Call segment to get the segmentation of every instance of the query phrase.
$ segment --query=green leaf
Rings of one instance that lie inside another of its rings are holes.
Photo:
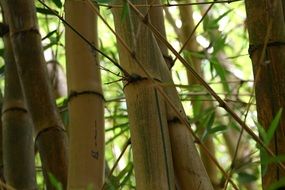
[[[1,77],[4,76],[5,69],[5,65],[4,64],[1,68],[0,66],[0,75]]]
[[[205,125],[210,127],[213,126],[214,120],[215,120],[215,116],[216,112],[213,110],[207,119]]]
[[[274,163],[280,163],[285,161],[285,155],[277,155],[279,156],[270,157],[269,159],[269,157],[266,159],[261,159],[261,164],[265,164],[263,165]]]
[[[220,78],[223,82],[223,85],[224,89],[228,92],[226,93],[230,93],[230,89],[228,83],[226,81],[226,73],[224,69],[221,64],[220,64],[216,58],[212,57],[212,59],[210,61],[211,64],[214,68],[216,72]]]
[[[206,18],[205,16],[203,23],[203,27],[204,31],[209,31],[214,29],[218,29],[219,26],[218,25],[213,19],[209,19],[211,18],[207,16]]]
[[[125,128],[129,127],[129,122],[124,122],[126,123],[119,124],[114,126],[114,127],[106,129],[105,132],[114,131],[114,130],[119,128],[119,129],[123,130]]]
[[[55,33],[57,32],[57,29],[56,29],[52,31],[47,34],[47,35],[42,38],[42,40],[46,40],[45,39],[50,37]]]
[[[199,96],[197,97],[195,97],[195,102],[194,100],[192,105],[194,117],[193,119],[198,120],[200,120],[201,116],[202,117],[201,113],[201,109],[202,107],[203,101],[201,101],[201,97]]]
[[[107,178],[106,181],[106,188],[105,189],[111,190],[115,190],[118,189],[119,185],[119,180],[117,180],[117,178],[112,176],[111,179]]]
[[[217,126],[212,128],[209,130],[208,131],[209,134],[213,134],[218,132],[222,132],[226,130],[227,128],[227,126],[225,125],[217,125]]]
[[[244,172],[240,172],[239,174],[238,172],[238,181],[241,183],[249,183],[257,180],[259,178],[255,175]]]
[[[273,137],[276,130],[278,126],[282,113],[283,109],[281,108],[276,115],[270,125],[267,132],[267,137],[265,143],[267,145],[268,145]]]
[[[217,18],[215,19],[211,18],[208,16],[204,19],[203,24],[204,31],[218,30],[217,29],[219,28],[219,24],[218,22],[232,11],[232,10],[233,9],[229,10],[224,13]]]
[[[201,139],[203,140],[208,136],[210,131],[211,131],[215,118],[215,115],[216,113],[212,108],[211,111],[209,115],[204,119],[204,123],[203,120],[201,121],[202,125],[203,126],[207,129],[203,132],[205,133],[203,134]]]
[[[52,11],[48,9],[44,8],[37,7],[36,9],[37,13],[40,13],[46,15],[55,15],[55,13],[58,14],[58,11],[54,10]]]
[[[122,10],[121,16],[121,20],[125,20],[126,18],[129,14],[129,7],[127,2],[125,2]]]
[[[269,163],[269,156],[265,149],[262,147],[258,147],[260,148],[260,152],[261,168],[262,176],[263,176],[265,175],[268,168],[268,164],[266,163]]]
[[[95,2],[103,4],[108,4],[112,2],[112,0],[94,0]]]
[[[122,187],[126,185],[126,184],[129,180],[132,175],[133,166],[132,162],[131,164],[128,164],[127,168],[128,166],[128,172],[126,176],[122,181],[120,184],[120,187]]]
[[[48,173],[48,176],[51,183],[57,190],[63,190],[62,184],[58,181],[54,175],[50,173]]]
[[[58,8],[62,8],[63,5],[62,4],[61,0],[52,0],[52,1]]]
[[[280,179],[278,180],[280,181],[275,182],[269,186],[270,187],[266,190],[277,190],[284,189],[285,187],[285,178],[284,177]]]
[[[238,180],[239,182],[244,184],[245,183],[249,183],[257,180],[259,178],[255,175],[244,172],[240,172],[239,174],[238,172]]]
[[[106,142],[106,146],[107,145],[113,141],[117,138],[121,136],[121,135],[129,130],[129,128],[125,127],[127,128],[122,129],[119,133],[115,135]]]
[[[1,48],[0,51],[0,57],[4,57],[4,48]]]
[[[226,40],[227,36],[222,34],[222,33],[219,32],[219,35],[214,37],[213,38],[213,46],[214,50],[213,55],[216,55],[219,51],[223,50],[226,45]]]
[[[219,18],[214,19],[214,22],[218,23],[220,20],[230,13],[233,9],[231,9],[227,11],[218,17]]]
[[[266,140],[267,138],[267,134],[264,128],[263,129],[263,125],[262,127],[258,122],[254,121],[255,124],[258,130],[259,134],[264,142],[268,140]]]
[[[44,46],[43,45],[43,49],[46,50],[52,47],[53,46],[59,44],[56,42],[52,42],[48,44]]]

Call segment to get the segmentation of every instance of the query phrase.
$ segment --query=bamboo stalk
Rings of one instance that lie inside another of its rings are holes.
[[[11,45],[9,34],[4,35],[5,59],[5,90],[2,119],[3,123],[3,158],[5,179],[7,184],[17,189],[36,189],[35,171],[34,154],[33,129],[33,125],[25,103],[16,68],[13,51]]]
[[[167,104],[168,120],[168,125],[170,132],[171,141],[173,156],[175,173],[176,177],[176,183],[179,188],[184,189],[194,189],[198,188],[207,189],[211,189],[211,185],[210,183],[204,167],[200,159],[197,151],[193,142],[191,142],[192,137],[186,127],[180,122],[178,120],[175,113],[173,112],[171,107]],[[151,22],[166,39],[166,35],[164,26],[163,11],[161,7],[151,8],[150,13],[150,18]],[[182,106],[176,90],[174,85],[169,85],[171,86],[164,89],[168,92],[167,93],[172,100],[181,111],[184,117],[186,117]],[[165,83],[169,84],[174,84],[173,83],[170,72],[166,70],[166,67],[161,66],[162,73]],[[158,44],[162,53],[163,57],[168,57],[168,49],[164,44],[160,42]],[[203,181],[201,186],[198,182]],[[169,67],[172,64],[167,64],[169,69]],[[187,171],[192,171],[192,175],[191,173]],[[185,132],[187,134],[182,134]],[[204,151],[201,152],[204,153]]]
[[[248,28],[250,45],[249,52],[252,62],[255,80],[254,84],[255,88],[257,106],[258,118],[259,122],[265,129],[267,131],[273,119],[281,107],[284,108],[285,104],[285,49],[284,45],[285,39],[285,29],[283,7],[283,1],[279,0],[271,1],[262,0],[257,3],[253,0],[248,0],[245,2],[247,15],[247,24]],[[279,122],[279,125],[272,140],[269,142],[269,149],[277,155],[285,155],[285,140],[284,136],[285,124],[285,114],[283,109],[283,113]],[[279,168],[276,164],[269,164],[266,171],[263,164],[262,170],[266,173],[263,176],[263,188],[266,189],[272,184],[280,179],[285,177],[285,171],[283,168]],[[266,160],[266,157],[261,157],[261,160]]]
[[[101,78],[99,66],[98,54],[70,29],[66,27],[66,45],[67,73],[69,100],[69,133],[70,137],[69,164],[68,189],[85,189],[91,184],[95,190],[102,188],[104,180],[104,99],[101,84]],[[83,1],[71,0],[67,0],[65,5],[66,21],[71,25],[82,35],[89,41],[93,43],[97,47],[98,43],[97,18],[91,8]]]
[[[49,175],[53,175],[59,182],[61,182],[64,189],[66,188],[67,164],[66,145],[66,135],[64,131],[64,127],[60,119],[52,94],[48,79],[41,43],[41,37],[39,33],[37,22],[36,11],[34,1],[30,0],[26,0],[22,1],[18,0],[2,0],[1,2],[4,11],[7,15],[10,31],[10,35],[20,81],[25,99],[27,104],[28,110],[31,115],[35,129],[36,141],[40,154],[44,171],[44,174],[48,189],[55,189],[50,180]]]
[[[182,22],[181,33],[180,38],[179,38],[181,43],[185,43],[188,37],[193,31],[195,27],[194,22],[192,15],[192,7],[179,7],[180,17]],[[217,169],[213,162],[209,160],[209,159],[205,152],[201,150],[201,157],[211,181],[214,186],[218,185],[218,181],[216,173],[217,173]],[[210,102],[204,101],[203,103],[193,100],[191,101],[193,108],[194,116],[198,115],[202,112],[208,109],[212,106]],[[199,75],[202,76],[204,75],[201,68],[201,61],[199,58],[189,55],[183,55],[187,61],[192,64],[192,66]],[[189,41],[185,46],[185,50],[189,52],[198,52],[198,45],[195,39],[195,33]],[[205,146],[210,150],[212,155],[215,155],[215,146],[210,136],[204,142]],[[188,70],[187,75],[188,81],[190,85],[199,85],[200,83],[193,76]],[[207,126],[202,126],[200,121],[195,123],[197,128],[200,129],[200,135],[204,133],[204,131]],[[218,187],[215,188],[218,189]]]
[[[152,79],[148,79],[143,70],[138,66],[137,61],[139,60],[145,68],[151,73],[155,80],[161,81],[161,74],[158,65],[163,59],[153,36],[138,20],[132,13],[129,13],[124,20],[121,19],[122,9],[113,9],[112,11],[114,16],[116,33],[125,41],[125,45],[129,46],[133,51],[133,56],[118,39],[118,45],[120,60],[123,67],[130,75],[130,77],[125,85],[124,91],[126,95],[129,117],[135,170],[137,189],[175,189],[174,184],[174,175],[172,161],[171,150],[164,103],[152,84]],[[113,2],[119,5],[122,1]]]

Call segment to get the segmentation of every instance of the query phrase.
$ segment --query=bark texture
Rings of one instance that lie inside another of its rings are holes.
[[[104,101],[101,83],[101,79],[98,54],[76,34],[67,27],[66,30],[66,48],[68,89],[69,97],[69,102],[68,106],[69,110],[69,135],[70,139],[69,162],[68,189],[85,189],[91,184],[95,190],[101,190],[104,182],[104,148],[105,144],[104,139]],[[89,41],[97,47],[98,45],[97,18],[89,5],[85,1],[67,0],[65,5],[66,19],[68,23],[72,25],[75,29]]]
[[[57,110],[49,83],[41,42],[41,37],[39,33],[35,8],[34,1],[30,0],[1,0],[1,3],[6,16],[10,31],[10,36],[19,77],[28,110],[32,117],[33,123],[35,127],[36,141],[40,154],[42,162],[45,179],[48,189],[55,189],[50,180],[49,175],[53,175],[58,181],[62,183],[64,190],[66,187],[67,166],[66,143],[66,135],[64,131],[64,127],[61,121]]]
[[[16,65],[12,48],[9,35],[7,33],[4,38],[5,54],[5,89],[2,119],[3,125],[3,156],[4,172],[6,183],[16,189],[36,189],[35,171],[34,154],[33,129],[33,125],[25,103],[16,68]]]
[[[247,0],[246,2],[247,22],[249,35],[250,45],[249,51],[252,61],[255,80],[255,88],[258,117],[259,123],[267,130],[274,117],[280,109],[285,107],[285,48],[284,44],[285,40],[285,30],[284,15],[282,5],[285,1],[277,0],[260,0],[258,3],[253,0]],[[269,145],[269,148],[277,155],[285,155],[285,113],[283,109],[283,115],[281,116],[280,123],[274,136]],[[269,164],[267,170],[262,169],[265,174],[263,177],[263,188],[266,189],[275,182],[285,177],[285,171],[281,169],[275,164]]]
[[[121,51],[120,60],[125,69],[130,68],[130,73],[140,76],[140,79],[149,80],[149,82],[141,85],[138,89],[144,89],[147,83],[149,85],[154,85],[152,79],[151,81],[145,73],[134,59],[134,55],[143,65],[143,68],[149,73],[151,77],[157,81],[170,84],[171,88],[165,88],[165,92],[182,116],[186,121],[186,116],[173,83],[170,72],[165,62],[154,37],[145,24],[138,18],[136,16],[133,11],[130,11],[129,18],[129,25],[123,29],[120,21],[120,17],[115,15],[115,20],[116,30],[120,36],[124,39],[133,51],[129,52],[125,50],[122,44],[119,45],[119,50]],[[188,128],[179,120],[176,112],[165,101],[161,101],[160,105],[165,104],[167,110],[163,111],[161,106],[158,112],[161,121],[167,120],[172,151],[174,170],[175,170],[176,188],[181,189],[212,189],[210,181],[207,175],[194,144]],[[158,102],[144,101],[145,103],[137,106],[148,105],[147,109],[154,110],[159,106],[153,107],[153,105]],[[136,177],[137,181],[141,180],[141,176],[146,174],[137,174],[139,170],[137,169],[135,164]],[[128,108],[134,110],[138,110],[139,107],[128,103]],[[125,92],[127,97],[127,92],[134,83],[126,85]],[[151,96],[153,96],[151,91],[157,91],[157,88],[146,89]],[[138,135],[134,137],[131,127],[132,143],[135,138],[144,133],[138,133]],[[138,129],[142,128],[146,129],[149,125],[148,123],[144,123]],[[138,8],[145,16],[147,12],[145,8]],[[141,117],[140,120],[145,120],[150,117],[145,116],[140,113]],[[140,151],[134,152],[134,159],[136,158],[136,154],[140,154]],[[158,189],[166,189],[165,183]],[[145,4],[145,1],[135,2],[141,4]],[[138,97],[144,93],[140,92],[136,94]],[[144,19],[150,19],[147,15]],[[130,90],[129,94],[134,94]],[[159,186],[153,186],[157,189]],[[146,114],[150,114],[149,110]],[[140,142],[144,142],[143,138]],[[137,81],[142,83],[142,80]],[[146,171],[141,170],[141,173]],[[118,10],[117,15],[120,10]],[[140,51],[135,51],[140,49]],[[147,187],[142,185],[142,187]]]
[[[132,143],[134,160],[134,164],[137,188],[142,190],[147,189],[175,189],[174,184],[174,176],[170,144],[165,109],[165,104],[153,85],[152,80],[148,78],[136,61],[137,59],[152,76],[154,80],[161,81],[161,74],[158,65],[163,59],[153,36],[147,29],[136,17],[131,11],[123,21],[121,18],[122,9],[113,9],[112,11],[114,16],[116,32],[120,35],[127,45],[133,52],[128,51],[118,39],[119,56],[121,64],[131,76],[129,80],[125,85],[124,91],[126,96],[129,116]],[[116,4],[122,4],[122,1],[116,1]],[[131,54],[135,54],[135,59]]]

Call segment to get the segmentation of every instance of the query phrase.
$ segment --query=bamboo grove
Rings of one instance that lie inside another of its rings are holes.
[[[0,55],[1,92],[0,101],[1,108],[0,189],[97,190],[121,189],[158,190],[206,190],[239,189],[252,190],[265,189],[285,189],[285,115],[283,109],[285,105],[285,2],[281,0],[195,0],[189,1],[127,0],[0,0],[2,20],[0,24],[0,34],[2,39]]]

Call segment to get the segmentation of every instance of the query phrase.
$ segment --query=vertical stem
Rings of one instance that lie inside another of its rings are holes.
[[[86,189],[88,185],[93,185],[94,190],[101,189],[104,181],[104,99],[101,84],[101,76],[99,66],[98,54],[72,31],[66,27],[66,57],[67,63],[66,65],[67,71],[69,102],[69,133],[70,137],[69,160],[68,189]],[[82,35],[89,41],[93,43],[97,48],[98,44],[97,17],[89,6],[85,1],[67,0],[65,5],[66,21],[70,24]]]
[[[27,104],[28,110],[31,115],[35,129],[36,141],[41,157],[44,174],[48,189],[56,189],[51,182],[49,175],[53,175],[58,181],[62,183],[64,189],[66,188],[67,170],[66,137],[63,124],[61,120],[55,104],[50,86],[46,69],[46,64],[44,59],[40,36],[37,21],[35,5],[33,0],[1,0],[1,3],[6,16],[10,31],[10,36],[16,62],[18,74],[25,99]]]
[[[33,129],[33,125],[25,103],[17,72],[16,65],[12,48],[9,35],[7,33],[4,37],[5,57],[5,89],[2,119],[3,123],[3,153],[4,172],[6,183],[16,189],[36,189],[34,154]]]
[[[155,93],[155,88],[152,83],[153,79],[149,79],[137,63],[140,62],[146,70],[148,70],[157,81],[161,81],[161,74],[159,69],[159,65],[163,59],[154,37],[132,12],[131,10],[123,21],[122,16],[122,9],[116,8],[112,10],[115,22],[115,28],[118,35],[123,39],[125,44],[118,40],[118,46],[120,61],[123,67],[131,76],[125,85],[124,90],[126,97],[129,117],[134,161],[134,166],[136,178],[137,188],[142,190],[149,189],[175,189],[174,184],[174,175],[172,161],[171,149],[165,109],[165,104],[161,96]],[[133,52],[129,52],[123,45],[127,45]],[[123,4],[123,1],[116,1],[115,4]],[[145,4],[145,1],[138,1],[137,4]],[[143,7],[141,10],[146,11]]]
[[[259,123],[267,130],[274,117],[282,107],[284,110],[285,102],[285,48],[284,44],[285,38],[285,29],[283,8],[282,5],[283,1],[279,0],[270,1],[266,0],[261,0],[257,3],[253,0],[245,0],[250,45],[249,52],[251,57],[255,80],[255,88],[258,117]],[[277,155],[285,155],[285,138],[284,134],[285,128],[285,113],[283,112],[278,127],[273,138],[269,144],[269,148]],[[262,169],[265,174],[263,176],[263,188],[266,189],[275,182],[285,177],[285,171],[281,169],[275,164],[271,164],[267,165],[263,165]],[[266,157],[261,157],[261,160],[266,159]]]

